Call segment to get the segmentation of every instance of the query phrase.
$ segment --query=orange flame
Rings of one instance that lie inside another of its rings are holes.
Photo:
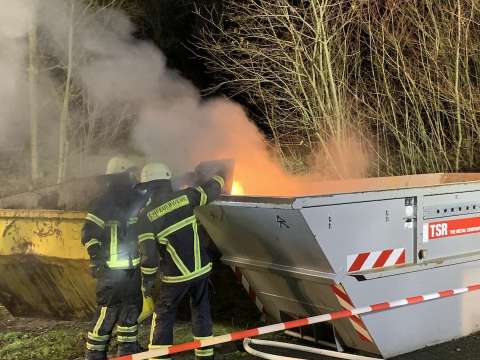
[[[242,185],[239,181],[233,181],[231,193],[233,195],[243,195],[245,194],[244,189]]]

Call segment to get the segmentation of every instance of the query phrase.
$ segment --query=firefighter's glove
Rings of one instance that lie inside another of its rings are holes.
[[[100,277],[105,270],[106,268],[106,262],[102,259],[97,259],[93,258],[90,262],[90,272],[93,277],[96,278]]]
[[[225,182],[227,179],[227,169],[223,167],[219,168],[215,175],[220,176]]]
[[[142,310],[137,320],[138,324],[142,322],[153,314],[154,310],[154,302],[152,297],[151,296],[147,296],[143,295],[143,301]]]

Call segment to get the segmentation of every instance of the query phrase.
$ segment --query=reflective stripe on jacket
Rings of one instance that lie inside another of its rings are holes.
[[[140,259],[138,253],[138,247],[136,226],[138,211],[145,205],[145,200],[143,196],[135,193],[127,188],[123,194],[109,192],[94,201],[86,217],[84,226],[82,230],[82,241],[89,254],[92,259],[100,259],[104,260],[107,266],[112,269],[129,269],[138,267],[140,263]],[[118,197],[123,197],[120,201]]]
[[[198,221],[194,213],[195,208],[206,204],[218,198],[224,185],[223,177],[216,176],[204,185],[197,187],[174,192],[152,194],[150,204],[139,214],[138,227],[139,234],[138,238],[141,257],[141,269],[144,277],[155,276],[159,268],[163,275],[162,281],[166,283],[175,283],[187,281],[209,273],[213,267],[205,248],[201,233],[198,229]]]

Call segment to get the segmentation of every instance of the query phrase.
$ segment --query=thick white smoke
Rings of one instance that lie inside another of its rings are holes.
[[[310,179],[290,177],[270,156],[264,139],[254,124],[250,122],[240,106],[226,99],[203,100],[198,91],[191,83],[166,66],[165,57],[153,43],[134,39],[132,35],[134,28],[128,18],[120,12],[111,10],[87,8],[83,2],[75,0],[43,0],[36,2],[39,10],[32,15],[34,0],[11,1],[0,0],[11,10],[7,20],[16,24],[10,26],[0,20],[0,40],[13,38],[13,50],[9,52],[9,65],[0,66],[0,74],[8,69],[11,78],[5,91],[7,96],[23,99],[18,93],[25,82],[25,37],[34,21],[38,26],[42,51],[54,57],[65,74],[71,71],[72,85],[82,89],[80,103],[89,105],[90,113],[80,112],[70,105],[70,122],[85,122],[93,129],[93,120],[103,122],[109,132],[114,133],[120,125],[119,119],[127,118],[136,122],[131,134],[131,147],[140,150],[150,160],[162,161],[170,165],[177,174],[189,170],[200,161],[224,158],[234,158],[237,162],[236,179],[241,182],[247,193],[282,194],[310,191]],[[64,77],[57,75],[41,82],[40,94],[61,93]],[[102,145],[122,152],[115,144],[97,144],[96,151],[102,150]],[[8,117],[9,106],[1,105],[0,117]],[[50,119],[59,119],[60,106],[53,110]],[[18,45],[17,38],[22,38],[20,51]]]
[[[14,1],[4,0],[0,0],[0,78],[2,81],[0,88],[0,125],[2,130],[0,132],[0,148],[4,148],[13,147],[21,145],[28,130],[27,95],[27,53],[28,47],[27,38],[28,34],[32,27],[34,8],[34,4],[33,0],[18,0]]]
[[[82,85],[90,101],[111,114],[120,114],[127,106],[137,119],[132,135],[132,144],[151,160],[162,161],[170,165],[176,173],[188,171],[200,161],[222,158],[236,158],[238,169],[249,169],[251,179],[242,179],[246,186],[254,181],[252,174],[261,173],[278,178],[285,176],[279,166],[269,157],[264,140],[255,126],[247,118],[241,107],[226,99],[202,100],[198,91],[191,83],[166,66],[165,57],[155,45],[147,41],[139,41],[132,37],[133,28],[127,17],[116,11],[104,11],[85,10],[81,3],[58,0],[43,0],[38,23],[48,36],[48,44],[55,56],[67,63],[68,59],[69,29],[73,13],[74,23],[72,48],[74,63],[72,67],[75,81]]]

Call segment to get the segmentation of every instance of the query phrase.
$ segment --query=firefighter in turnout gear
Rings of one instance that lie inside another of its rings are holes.
[[[206,250],[194,211],[196,207],[204,205],[216,199],[221,193],[225,180],[221,172],[203,185],[192,189],[192,187],[177,191],[172,190],[170,170],[164,164],[152,163],[142,168],[141,185],[149,190],[150,198],[145,209],[139,214],[138,227],[139,252],[141,256],[142,290],[145,296],[151,295],[157,272],[162,273],[159,296],[156,300],[150,335],[149,349],[160,349],[173,345],[173,330],[178,306],[185,296],[189,296],[192,318],[193,337],[198,340],[212,337],[212,324],[209,297],[209,275],[212,269],[212,264]],[[213,348],[195,349],[196,359],[209,360],[213,359]],[[161,357],[162,360],[170,357]]]
[[[107,166],[107,192],[94,201],[88,213],[82,232],[82,242],[86,248],[91,260],[91,273],[97,280],[96,292],[97,310],[94,316],[92,327],[87,335],[86,356],[87,360],[103,360],[107,358],[108,345],[114,326],[117,325],[118,355],[125,355],[135,353],[139,351],[137,339],[137,320],[142,306],[141,279],[139,267],[140,259],[138,253],[137,233],[135,227],[138,211],[145,205],[145,198],[133,188],[136,180],[130,170],[135,165],[126,158],[114,157],[109,162]]]

